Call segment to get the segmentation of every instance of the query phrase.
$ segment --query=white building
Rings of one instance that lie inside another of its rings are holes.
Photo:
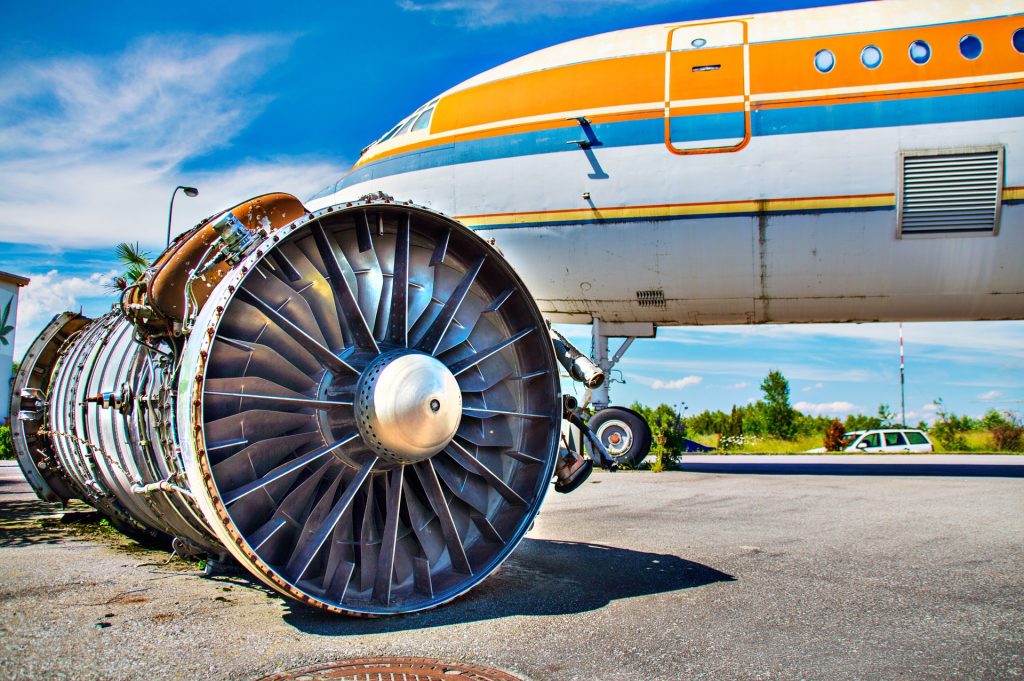
[[[20,288],[28,284],[30,279],[0,271],[0,425],[7,423],[9,417],[10,399],[10,390],[12,378],[11,372],[14,359],[15,329],[16,323],[19,292]]]

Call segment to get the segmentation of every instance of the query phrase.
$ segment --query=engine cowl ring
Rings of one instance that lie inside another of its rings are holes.
[[[279,229],[218,284],[197,319],[185,348],[179,384],[178,432],[191,490],[218,537],[243,565],[276,590],[323,609],[361,615],[393,614],[435,607],[472,588],[500,565],[531,526],[552,475],[561,415],[557,367],[542,317],[519,278],[492,247],[454,220],[417,206],[382,200],[327,208]]]

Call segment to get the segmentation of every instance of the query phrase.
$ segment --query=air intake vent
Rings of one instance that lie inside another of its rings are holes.
[[[635,292],[639,307],[666,307],[666,300],[662,289],[657,289],[653,290],[643,290]]]
[[[996,234],[999,222],[1002,185],[1003,148],[999,147],[974,150],[962,153],[930,152],[903,152],[902,157],[902,191],[899,209],[900,235],[971,234]]]

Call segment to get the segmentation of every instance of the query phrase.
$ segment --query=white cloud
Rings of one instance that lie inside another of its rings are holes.
[[[184,163],[227,145],[268,105],[269,95],[254,92],[258,75],[267,70],[274,55],[283,53],[291,40],[278,36],[230,36],[221,38],[143,39],[119,56],[64,58],[10,65],[0,80],[0,241],[79,247],[112,245],[120,241],[139,241],[150,248],[164,244],[170,193],[177,184],[194,185],[201,189],[198,199],[179,197],[175,202],[175,232],[254,195],[275,190],[307,195],[338,173],[337,167],[314,158],[244,159],[218,171],[184,171]]]
[[[809,392],[815,390],[824,388],[826,384],[819,382],[809,386],[807,386],[801,389],[802,392]]]
[[[158,166],[165,162],[185,159],[207,150],[211,144],[221,144],[261,110],[268,100],[265,95],[253,96],[249,107],[234,106],[235,82],[249,80],[264,69],[261,56],[282,45],[283,39],[271,36],[239,36],[222,38],[194,38],[187,41],[150,38],[141,40],[117,58],[69,58],[21,64],[7,73],[17,73],[17,85],[12,74],[6,77],[0,101],[7,109],[4,131],[0,134],[0,150],[31,154],[68,153],[77,154],[89,148],[105,148],[109,153],[138,152],[137,147],[124,145],[127,140],[146,140],[150,158]],[[36,115],[20,117],[16,115],[27,111]],[[46,101],[45,111],[37,105]]]
[[[751,383],[744,381],[742,381],[726,386],[726,389],[735,390],[743,389],[749,387]]]
[[[911,322],[903,325],[907,361],[909,367],[922,345],[930,358],[938,357],[936,348],[945,348],[951,351],[947,356],[950,360],[973,364],[987,358],[992,362],[1024,359],[1024,324],[1020,321],[987,321],[983,322]],[[806,338],[833,338],[874,342],[878,354],[898,356],[898,323],[865,323],[860,324],[806,324],[681,327],[659,329],[658,340],[691,344],[697,339],[709,339],[721,344],[730,342],[742,346],[754,341],[774,341],[778,343],[799,343]]]
[[[764,376],[773,369],[781,371],[787,379],[839,382],[863,383],[880,381],[881,377],[870,371],[863,369],[835,369],[828,367],[817,367],[809,366],[804,362],[782,363],[770,360],[760,361],[733,361],[725,362],[714,360],[690,360],[629,358],[629,366],[659,369],[672,369],[682,372],[699,372],[707,374],[743,377],[756,376]]]
[[[938,409],[938,405],[934,403],[928,403],[917,409],[912,409],[907,412],[905,417],[908,422],[915,421],[920,421],[933,422],[936,418]]]
[[[484,28],[507,24],[525,24],[537,19],[547,19],[559,17],[592,15],[619,7],[634,10],[667,4],[670,0],[546,0],[542,2],[529,0],[399,0],[397,4],[402,10],[452,16],[458,25],[468,28]]]
[[[863,408],[847,401],[839,401],[819,403],[814,403],[803,401],[799,401],[792,406],[796,409],[801,412],[818,416],[823,415],[837,416],[863,412]]]
[[[18,330],[16,338],[19,346],[27,346],[46,322],[56,314],[68,310],[76,310],[79,306],[78,301],[84,298],[104,296],[112,296],[108,287],[118,274],[117,270],[93,273],[85,277],[78,276],[62,277],[57,270],[52,270],[44,274],[32,276],[30,283],[21,290],[18,307]]]
[[[979,399],[988,401],[993,400],[1003,395],[1003,392],[998,390],[991,390],[978,395]]]
[[[680,389],[699,384],[704,380],[699,376],[691,375],[684,377],[668,381],[664,381],[660,379],[656,379],[652,382],[650,387],[657,390],[664,389]]]

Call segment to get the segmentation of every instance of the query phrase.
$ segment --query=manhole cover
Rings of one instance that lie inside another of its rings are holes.
[[[258,681],[522,681],[518,678],[502,671],[472,663],[451,661],[432,658],[406,657],[402,658],[381,657],[355,659],[303,668],[264,677]]]

